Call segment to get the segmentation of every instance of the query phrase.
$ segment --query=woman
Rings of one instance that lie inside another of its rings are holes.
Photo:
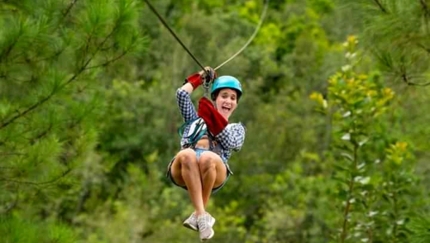
[[[174,184],[187,190],[195,211],[182,223],[186,227],[199,232],[201,241],[211,239],[214,234],[213,227],[215,220],[205,209],[211,195],[220,189],[226,182],[232,173],[227,162],[233,151],[239,151],[244,143],[245,135],[245,127],[240,123],[228,123],[228,119],[237,107],[238,102],[242,94],[241,84],[237,79],[231,76],[222,76],[217,78],[215,72],[211,67],[189,76],[184,85],[176,91],[178,106],[185,122],[182,128],[181,151],[178,152],[169,165],[167,175]],[[197,113],[190,97],[192,92],[204,83],[208,84],[213,81],[211,89],[211,98],[214,103],[205,97],[200,99]]]

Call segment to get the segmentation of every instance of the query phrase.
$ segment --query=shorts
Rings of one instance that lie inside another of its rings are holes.
[[[219,186],[215,188],[212,189],[212,193],[214,194],[217,192],[225,185],[229,178],[232,173],[226,161],[221,157],[222,161],[223,161],[225,166],[226,166],[227,172],[226,178],[223,183]],[[173,157],[168,166],[168,169],[166,175],[171,181],[173,184],[186,190],[187,190],[187,187],[185,186],[178,185],[174,180],[171,174],[171,167],[175,158],[176,157]],[[207,149],[197,148],[192,149],[196,152],[196,156],[197,160],[199,160],[202,153],[206,151],[211,151]]]

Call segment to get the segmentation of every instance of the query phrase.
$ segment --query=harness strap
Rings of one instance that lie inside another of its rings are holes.
[[[203,120],[204,119],[199,118],[193,121],[184,123],[178,130],[179,133],[182,137],[187,139],[188,143],[183,145],[181,149],[190,148],[195,150],[197,142],[204,136],[206,135],[209,141],[209,151],[213,152],[219,155],[222,160],[221,148],[221,144],[217,142],[214,136],[207,130],[206,125]],[[191,124],[190,128],[187,135],[183,136],[183,132],[185,127]],[[227,162],[223,163],[226,165],[228,173],[229,174],[233,175],[233,173],[229,166]]]
[[[217,154],[221,157],[221,145],[216,141],[214,136],[208,132],[208,135],[210,147],[210,151],[211,151]]]
[[[208,137],[209,143],[209,150],[221,156],[221,146],[216,140],[214,136],[209,132],[203,119],[199,118],[196,119],[188,122],[184,123],[178,130],[179,135],[183,138],[187,139],[187,144],[184,145],[183,148],[190,148],[195,149],[195,146],[200,139],[202,139],[202,137],[206,135]],[[190,125],[189,131],[188,129],[187,134],[184,134],[184,130],[186,126]]]

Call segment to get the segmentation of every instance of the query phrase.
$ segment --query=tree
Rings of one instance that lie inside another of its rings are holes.
[[[134,52],[142,50],[143,37],[136,29],[139,13],[135,7],[139,3],[130,0],[109,1],[102,4],[98,1],[72,2],[58,1],[23,1],[1,4],[4,13],[1,17],[0,50],[0,93],[2,98],[0,102],[0,154],[2,163],[0,173],[2,214],[12,210],[25,208],[28,217],[40,215],[44,218],[57,214],[62,215],[67,220],[73,212],[73,205],[57,208],[60,211],[53,211],[59,204],[54,199],[59,195],[79,190],[79,173],[74,169],[83,165],[91,156],[97,144],[97,135],[99,131],[96,124],[97,119],[103,112],[103,100],[100,99],[99,88],[109,84],[109,80],[103,80],[119,59],[124,58],[132,60]]]

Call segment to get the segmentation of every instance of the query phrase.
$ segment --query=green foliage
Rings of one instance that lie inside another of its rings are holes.
[[[65,243],[76,243],[77,236],[71,228],[64,224],[48,222],[44,222],[36,220],[27,219],[22,216],[18,215],[14,215],[12,216],[4,216],[0,217],[0,233],[2,236],[2,242],[7,243],[13,243],[17,242],[22,243],[48,243],[52,242]]]
[[[426,64],[429,60],[429,42],[428,21],[430,17],[429,12],[429,3],[426,1],[387,1],[383,0],[375,1],[360,1],[343,1],[344,6],[354,10],[353,18],[359,18],[361,22],[365,24],[365,27],[360,35],[360,39],[365,43],[365,47],[371,52],[378,61],[378,65],[382,71],[386,72],[387,81],[393,81],[402,82],[407,85],[427,85],[428,81],[425,73],[429,73],[429,68]]]
[[[373,241],[378,242],[407,242],[407,232],[404,227],[411,209],[416,202],[412,198],[416,194],[415,181],[411,153],[406,142],[399,141],[388,145],[384,152],[378,149],[378,143],[384,138],[378,127],[385,122],[384,115],[390,108],[390,102],[394,97],[393,91],[378,84],[375,79],[363,74],[357,74],[353,69],[358,63],[353,60],[359,57],[355,51],[357,42],[356,37],[350,37],[346,43],[347,57],[352,62],[342,68],[343,72],[334,75],[329,81],[327,101],[317,92],[310,96],[321,105],[321,111],[331,117],[333,130],[334,165],[336,169],[333,172],[334,179],[338,180],[337,189],[338,208],[344,216],[338,227],[340,230],[336,237],[339,242]]]
[[[2,163],[0,174],[2,192],[0,198],[3,213],[16,208],[26,210],[29,217],[42,214],[43,218],[55,213],[50,209],[57,204],[56,199],[61,192],[76,191],[79,178],[72,172],[74,168],[79,167],[95,149],[98,138],[97,119],[101,114],[99,109],[102,103],[97,89],[104,74],[101,67],[109,66],[114,68],[113,62],[127,53],[141,50],[142,39],[137,31],[130,29],[138,18],[133,1],[112,1],[102,8],[98,1],[87,1],[82,4],[75,2],[44,1],[42,5],[32,1],[25,1],[10,7],[14,11],[7,11],[2,17],[2,32],[0,40],[1,108],[0,134]],[[63,205],[57,215],[70,217],[68,206]],[[115,41],[114,35],[121,35],[121,41]],[[20,204],[32,200],[32,205]]]
[[[430,239],[430,232],[429,228],[430,222],[428,216],[429,215],[419,215],[415,217],[414,217],[410,223],[408,228],[412,233],[410,239],[410,243],[421,243],[428,242]]]

